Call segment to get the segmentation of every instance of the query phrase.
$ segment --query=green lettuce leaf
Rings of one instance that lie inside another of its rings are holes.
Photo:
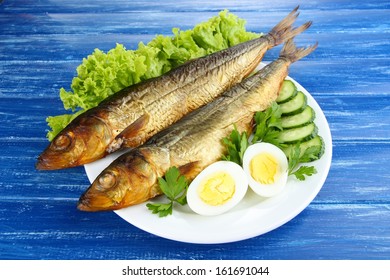
[[[106,53],[98,49],[94,50],[92,54],[88,55],[77,68],[77,76],[73,78],[69,91],[63,88],[60,89],[60,97],[66,110],[72,110],[72,114],[47,117],[47,122],[51,130],[47,135],[50,141],[73,119],[82,112],[96,106],[103,100],[119,90],[147,79],[159,76],[191,59],[194,59],[261,36],[261,34],[247,32],[245,28],[246,21],[225,10],[207,21],[197,25],[191,30],[183,31],[177,28],[172,29],[173,36],[158,35],[147,44],[140,42],[137,50],[127,50],[124,45],[117,43],[115,47]]]

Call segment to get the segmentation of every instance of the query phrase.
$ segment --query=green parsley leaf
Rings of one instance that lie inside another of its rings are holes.
[[[299,163],[300,155],[300,144],[296,145],[292,148],[288,157],[288,175],[292,175],[293,173],[293,171]]]
[[[168,198],[172,197],[174,193],[173,192],[173,191],[168,184],[163,178],[159,177],[158,180],[159,186],[162,191]]]
[[[149,203],[146,205],[150,211],[154,214],[158,214],[161,218],[172,214],[173,206],[174,202],[184,205],[187,203],[186,198],[186,194],[188,187],[188,183],[185,176],[181,175],[177,167],[171,167],[166,171],[164,178],[158,178],[159,187],[168,199],[169,199],[170,203]]]
[[[245,131],[241,133],[238,131],[236,126],[234,124],[234,128],[233,130],[229,136],[222,139],[223,144],[226,146],[227,150],[227,155],[222,155],[222,160],[225,160],[234,162],[242,166],[242,162],[243,156],[246,150],[249,145],[247,134]]]
[[[302,166],[297,169],[295,168],[302,162],[306,162],[304,161],[308,158],[313,157],[313,148],[310,152],[311,148],[306,149],[302,155],[301,154],[300,144],[298,143],[291,149],[288,159],[289,157],[288,166],[288,175],[294,175],[298,180],[302,181],[306,179],[305,175],[306,176],[310,176],[317,173],[317,171],[314,166]]]
[[[187,193],[188,192],[184,191],[181,196],[177,197],[175,201],[181,205],[186,205],[187,203],[187,199],[186,197]]]
[[[298,180],[303,181],[306,179],[305,176],[310,176],[317,173],[317,171],[314,166],[301,166],[298,170],[294,171],[293,174]]]
[[[259,142],[261,141],[270,143],[280,147],[280,142],[278,139],[279,132],[282,130],[281,122],[281,118],[282,112],[281,114],[280,106],[275,102],[273,102],[270,107],[266,110],[261,112],[257,112],[254,117],[256,125],[252,142]]]
[[[154,203],[156,204],[149,203],[145,206],[147,206],[149,210],[151,210],[153,214],[158,214],[160,218],[161,217],[165,217],[172,214],[173,204],[171,201],[170,203],[162,204]]]
[[[300,161],[303,162],[307,162],[319,159],[318,152],[317,154],[318,148],[318,146],[312,146],[304,150],[303,156],[302,154],[300,157]]]

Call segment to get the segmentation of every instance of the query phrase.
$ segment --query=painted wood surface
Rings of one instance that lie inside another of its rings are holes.
[[[136,48],[139,41],[148,42],[157,34],[170,35],[172,27],[187,29],[227,8],[247,21],[247,29],[256,32],[266,32],[297,4],[290,1],[159,1],[73,1],[47,1],[5,0],[0,2],[0,246],[0,259],[390,259],[390,78],[390,3],[386,1],[345,1],[341,0],[307,1],[301,3],[299,22],[314,20],[313,27],[296,39],[298,45],[319,41],[317,52],[291,66],[290,75],[310,92],[324,111],[331,129],[333,140],[333,158],[329,175],[321,191],[310,205],[298,216],[283,226],[266,234],[243,241],[220,245],[201,245],[181,243],[160,238],[132,226],[111,212],[99,213],[83,213],[74,208],[79,196],[88,185],[88,180],[82,167],[52,172],[37,172],[34,167],[37,155],[47,146],[45,120],[47,116],[65,113],[58,95],[60,87],[68,89],[80,61],[96,48],[107,51],[120,42],[130,49]],[[268,51],[264,60],[270,61],[277,57],[280,47]]]

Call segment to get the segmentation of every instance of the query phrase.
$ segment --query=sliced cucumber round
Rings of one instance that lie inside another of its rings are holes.
[[[316,125],[312,122],[308,124],[307,125],[296,128],[284,129],[284,130],[280,132],[279,137],[278,137],[280,142],[285,143],[291,143],[302,142],[310,139],[316,136],[317,134],[317,129]]]
[[[276,102],[280,104],[288,101],[292,99],[297,93],[297,89],[294,83],[290,80],[284,80],[280,89],[279,94],[276,100]]]
[[[298,127],[309,123],[313,121],[315,117],[315,113],[313,109],[309,106],[306,106],[303,111],[294,115],[286,116],[282,117],[281,120],[281,125],[284,129]]]
[[[282,113],[282,115],[293,115],[298,113],[302,111],[307,105],[307,99],[306,95],[302,92],[298,91],[297,95],[289,101],[281,104],[279,105]]]

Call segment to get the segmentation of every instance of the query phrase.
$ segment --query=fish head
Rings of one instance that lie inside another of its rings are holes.
[[[119,168],[115,167],[113,168],[109,168],[103,171],[94,181],[87,190],[87,191],[82,194],[80,198],[77,206],[79,210],[93,212],[91,211],[112,210],[119,209],[122,204],[126,191],[126,186],[130,186],[127,176],[120,175],[123,173]]]
[[[144,202],[151,198],[155,197],[161,193],[158,183],[159,171],[156,170],[156,166],[149,161],[144,155],[140,153],[137,148],[121,156],[104,169],[92,183],[88,189],[83,193],[78,202],[78,209],[84,211],[92,211],[115,210]]]
[[[99,118],[89,116],[76,119],[72,122],[55,137],[44,151],[39,155],[36,168],[40,170],[52,170],[72,167],[88,163],[103,157],[106,153],[106,148],[109,142],[111,142],[113,138],[110,131],[104,121]]]

